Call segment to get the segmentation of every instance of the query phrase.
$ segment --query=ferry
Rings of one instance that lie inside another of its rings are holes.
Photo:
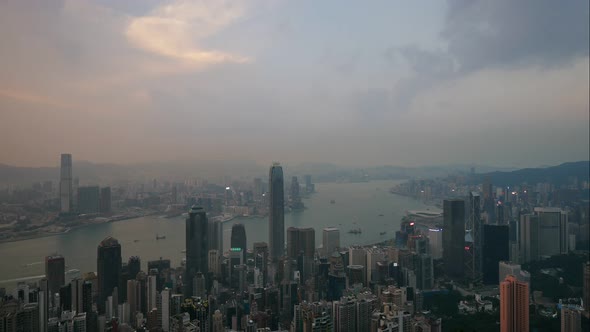
[[[162,236],[156,235],[156,240],[165,239],[166,239],[166,236]]]

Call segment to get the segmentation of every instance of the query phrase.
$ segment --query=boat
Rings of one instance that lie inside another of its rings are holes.
[[[136,239],[132,242],[136,242],[135,243],[140,241],[137,239]]]
[[[335,200],[331,200],[330,203],[331,204],[335,204]]]
[[[348,231],[348,233],[353,234],[361,234],[362,232],[363,231],[359,228],[355,228],[357,229],[352,229]]]
[[[166,236],[162,236],[156,235],[156,240],[165,239],[166,239]]]
[[[382,231],[384,232],[380,232],[380,235],[385,235],[386,233],[386,231]]]
[[[377,215],[380,217],[381,217],[385,216],[382,214]]]

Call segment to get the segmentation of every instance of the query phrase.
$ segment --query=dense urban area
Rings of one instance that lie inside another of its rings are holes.
[[[30,187],[12,186],[1,191],[0,238],[6,242],[59,234],[98,223],[124,222],[141,216],[156,215],[163,218],[186,218],[186,243],[181,266],[172,266],[170,256],[144,262],[139,256],[123,257],[117,233],[91,245],[96,247],[96,271],[66,269],[68,252],[49,253],[44,257],[45,275],[33,280],[19,281],[0,290],[0,331],[390,331],[518,331],[581,331],[588,328],[590,292],[588,177],[566,176],[562,180],[533,183],[505,177],[493,183],[494,176],[468,172],[432,179],[408,179],[389,189],[392,195],[403,195],[432,204],[443,210],[407,210],[398,230],[385,241],[366,245],[340,246],[340,232],[363,233],[362,220],[355,229],[285,227],[285,213],[305,210],[304,200],[316,191],[311,175],[304,175],[302,185],[296,176],[285,182],[282,165],[272,164],[267,179],[255,178],[249,182],[226,179],[222,184],[204,181],[127,183],[111,186],[80,186],[80,179],[72,177],[72,155],[62,154],[59,181],[48,180]],[[250,216],[268,217],[268,242],[256,242],[248,248],[246,229],[239,219]],[[232,223],[230,245],[223,244],[223,223]],[[316,247],[316,231],[322,243]],[[360,181],[371,181],[369,174]]]

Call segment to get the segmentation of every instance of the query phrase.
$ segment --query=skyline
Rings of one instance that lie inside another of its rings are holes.
[[[59,153],[71,153],[79,160],[120,164],[176,160],[252,160],[263,166],[276,159],[285,164],[312,162],[359,166],[393,165],[410,166],[458,163],[526,167],[589,159],[588,1],[574,1],[563,4],[549,1],[443,2],[414,3],[384,2],[367,5],[349,2],[223,1],[63,1],[59,2],[7,1],[0,3],[0,75],[0,163],[27,166],[56,166]]]

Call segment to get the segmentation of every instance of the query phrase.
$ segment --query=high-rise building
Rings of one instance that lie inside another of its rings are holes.
[[[106,237],[99,245],[97,249],[97,263],[98,285],[98,301],[97,305],[100,313],[105,313],[105,302],[109,296],[113,296],[113,291],[118,287],[121,276],[121,268],[122,264],[121,251],[121,247],[118,241],[111,237]]]
[[[59,255],[54,255],[52,256],[47,256],[45,259],[45,272],[48,284],[49,293],[49,299],[53,299],[54,295],[59,292],[61,286],[65,285],[65,260],[63,256]]]
[[[186,275],[184,280],[185,294],[186,298],[193,296],[193,280],[199,271],[205,275],[208,271],[208,252],[209,248],[208,241],[208,222],[205,210],[201,207],[193,206],[189,212],[189,216],[186,220]]]
[[[499,273],[499,262],[509,260],[509,227],[506,225],[496,225],[486,224],[483,228],[483,263],[482,267],[483,273],[483,280],[484,284],[498,284],[500,280],[498,279]]]
[[[268,279],[268,258],[269,260],[268,244],[265,242],[255,242],[253,246],[254,246],[254,259],[255,267],[261,271],[262,275],[263,282],[263,286],[266,286]]]
[[[437,228],[429,228],[428,232],[429,246],[429,250],[433,259],[441,259],[443,256],[443,233],[441,229]]]
[[[147,297],[147,308],[148,312],[155,308],[157,309],[156,299],[157,295],[157,277],[154,275],[148,275],[147,278],[147,289],[146,293]]]
[[[499,265],[499,271],[498,280],[502,281],[503,280],[510,275],[515,276],[519,281],[524,282],[530,285],[530,273],[527,271],[521,269],[521,265],[515,263],[504,261],[500,261],[498,265]]]
[[[211,220],[208,222],[209,242],[209,250],[218,250],[219,254],[223,254],[224,250],[223,241],[223,222],[220,220]]]
[[[61,154],[60,179],[60,183],[59,187],[60,195],[60,213],[69,213],[72,211],[73,199],[72,167],[72,154]]]
[[[500,283],[500,322],[501,332],[512,332],[529,331],[529,289],[528,284],[519,281],[513,276],[508,276],[505,280]]]
[[[559,208],[536,207],[534,210],[535,215],[538,216],[539,228],[539,240],[542,245],[539,246],[539,256],[551,256],[561,254],[565,254],[569,251],[568,244],[568,214]]]
[[[98,213],[100,210],[100,190],[98,186],[89,186],[85,187],[78,187],[78,211],[81,213]]]
[[[231,233],[231,248],[239,248],[242,250],[243,258],[242,257],[243,262],[246,262],[247,240],[245,226],[240,223],[236,223],[232,226]]]
[[[482,271],[482,228],[480,208],[480,195],[476,192],[471,192],[469,196],[469,211],[468,222],[466,226],[466,230],[470,230],[473,241],[473,248],[470,266],[467,267],[470,273],[469,277],[471,277],[473,281],[478,278]]]
[[[590,261],[585,263],[584,268],[583,293],[583,298],[586,314],[590,316],[590,265]]]
[[[520,244],[519,248],[520,262],[525,263],[532,261],[539,260],[540,256],[539,255],[539,220],[538,216],[530,214],[523,214],[521,218],[519,225]]]
[[[433,261],[431,256],[426,254],[415,255],[415,263],[416,283],[416,287],[421,290],[428,290],[433,288],[434,284],[434,274]]]
[[[282,167],[277,163],[273,163],[269,172],[269,192],[270,196],[269,201],[269,243],[271,260],[274,262],[284,255],[285,236],[284,221],[284,183]]]
[[[109,187],[102,187],[100,191],[100,212],[103,213],[110,213],[111,211],[111,188]]]
[[[287,231],[287,255],[289,259],[297,261],[297,268],[302,274],[302,280],[306,281],[311,275],[314,263],[315,247],[315,230],[312,228],[302,228],[290,227]]]
[[[340,301],[334,301],[333,306],[335,331],[342,332],[352,332],[356,331],[357,326],[356,315],[356,302],[343,297]]]
[[[323,250],[324,254],[328,257],[336,250],[340,247],[340,232],[338,228],[330,227],[323,229]]]
[[[561,313],[561,332],[582,332],[581,321],[581,316],[580,311],[562,306]]]
[[[465,204],[464,200],[455,199],[451,200],[444,200],[443,205],[443,259],[445,268],[445,272],[449,277],[456,278],[462,278],[464,274],[464,261],[465,239]]]

